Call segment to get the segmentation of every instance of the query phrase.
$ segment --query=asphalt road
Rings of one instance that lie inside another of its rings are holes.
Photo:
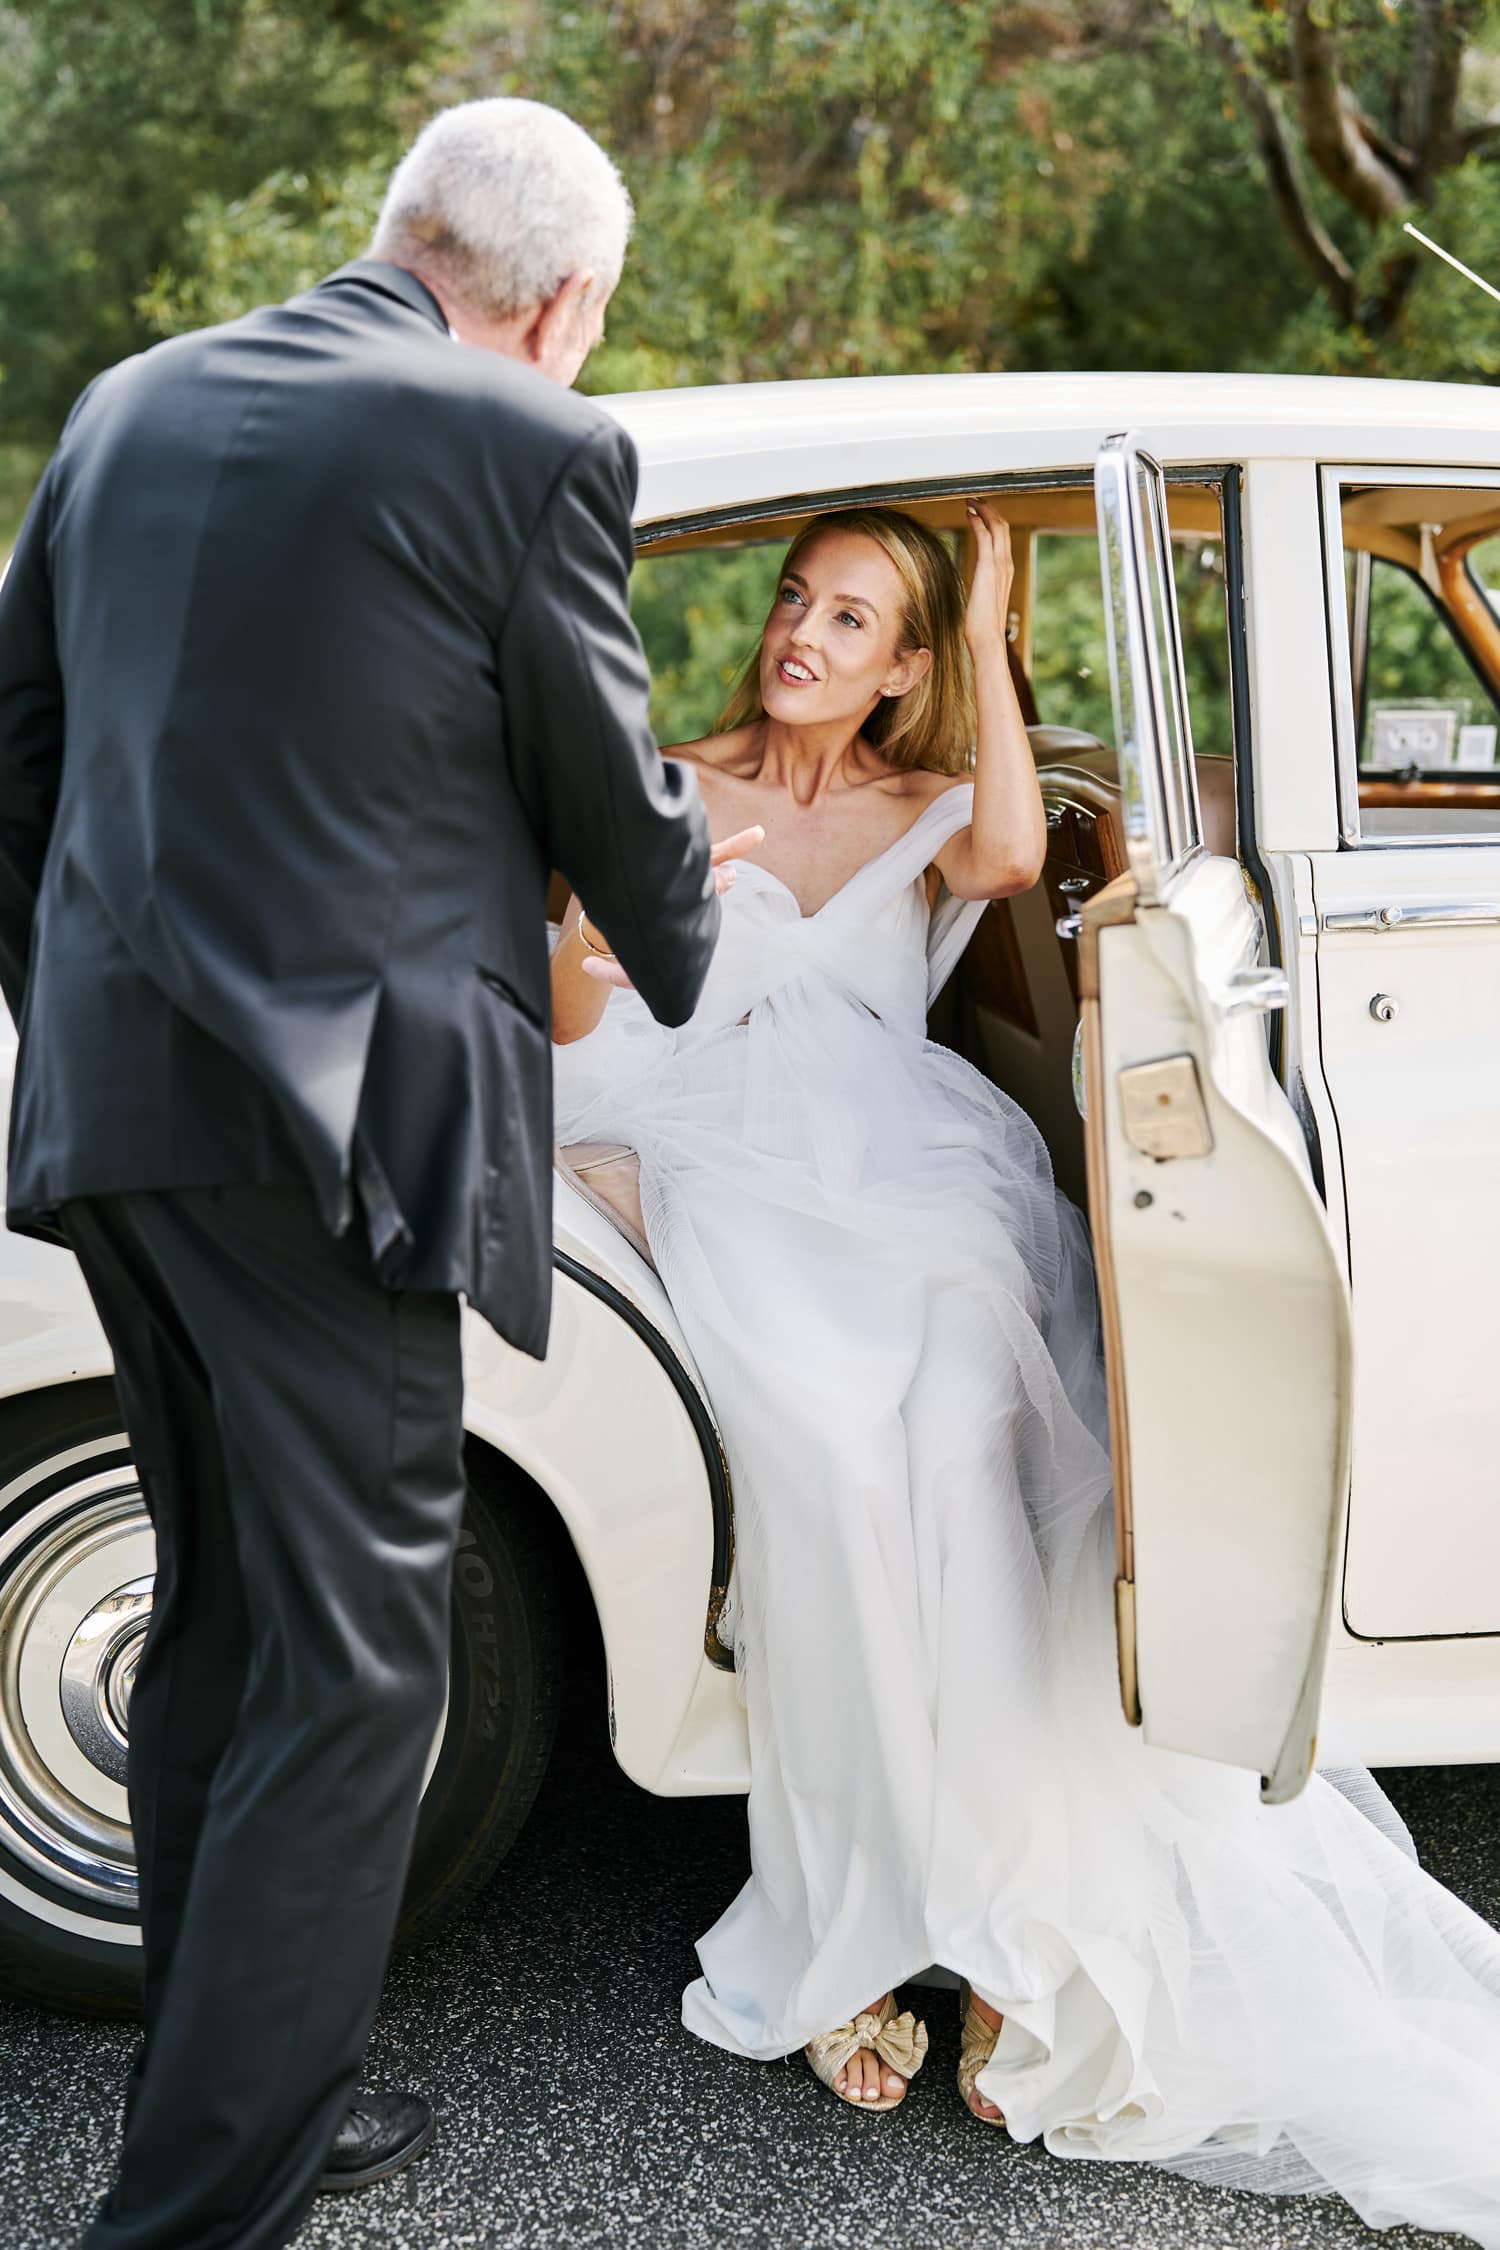
[[[655,2250],[975,2250],[1026,2245],[1028,2250],[1302,2250],[1305,2245],[1403,2249],[1440,2238],[1402,2231],[1375,2236],[1335,2201],[1269,2201],[1195,2186],[1149,2170],[1060,2161],[968,2121],[953,2089],[958,2031],[950,1998],[926,1994],[932,2053],[900,2113],[864,2118],[833,2102],[801,2064],[744,2065],[701,2046],[679,2027],[677,1997],[693,1969],[692,1942],[742,1881],[747,1846],[738,1801],[658,1802],[633,1789],[612,1766],[593,1715],[570,1721],[527,1834],[477,1908],[421,1953],[394,1964],[370,2052],[370,2081],[423,2088],[440,2108],[440,2141],[402,2177],[357,2197],[321,2200],[298,2242],[309,2250],[592,2250],[631,2244]],[[63,2250],[74,2243],[110,2172],[131,2028],[73,2022],[0,2005],[0,2244],[7,2250]],[[1455,1768],[1386,1776],[1430,1868],[1500,1924],[1500,1769]]]

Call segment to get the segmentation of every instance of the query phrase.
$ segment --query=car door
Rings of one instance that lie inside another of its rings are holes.
[[[1385,1643],[1500,1633],[1500,1388],[1496,1379],[1494,1304],[1500,1232],[1500,589],[1475,566],[1500,562],[1500,470],[1347,464],[1324,467],[1321,488],[1340,809],[1339,847],[1311,854],[1323,1079],[1338,1122],[1359,1364],[1343,1603],[1350,1633]]]
[[[1296,1121],[1268,1060],[1267,1014],[1285,1002],[1285,980],[1262,964],[1262,923],[1239,864],[1203,848],[1160,468],[1124,436],[1100,451],[1095,480],[1128,869],[1083,909],[1078,936],[1090,1207],[1101,1289],[1116,1480],[1116,1604],[1123,1705],[1151,1743],[1256,1770],[1267,1802],[1294,1796],[1311,1769],[1348,1474],[1351,1333],[1347,1285]]]

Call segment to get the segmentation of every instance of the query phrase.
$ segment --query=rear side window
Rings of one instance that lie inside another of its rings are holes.
[[[1472,482],[1433,472],[1323,472],[1331,653],[1338,735],[1341,834],[1346,845],[1500,835],[1500,604],[1493,589],[1500,577],[1500,473],[1475,472]]]
[[[1075,727],[1109,744],[1113,729],[1096,534],[1092,526],[1082,533],[1040,531],[1034,540],[1031,678],[1042,723]],[[1173,526],[1173,568],[1195,749],[1198,756],[1232,754],[1228,629],[1222,532]]]

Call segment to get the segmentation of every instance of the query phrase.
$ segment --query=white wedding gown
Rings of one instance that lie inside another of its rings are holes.
[[[1121,1718],[1114,1675],[1110,1482],[1088,1247],[1079,1214],[1056,1194],[1039,1134],[1003,1093],[925,1035],[925,1014],[981,910],[943,897],[930,922],[922,871],[972,811],[968,785],[940,794],[907,833],[810,917],[754,859],[741,862],[706,989],[685,1029],[659,1028],[633,993],[615,992],[595,1033],[555,1052],[559,1139],[625,1141],[640,1152],[644,1220],[656,1262],[710,1391],[733,1472],[737,1542],[733,1633],[752,1740],[751,1879],[698,1947],[703,1974],[684,1994],[684,2022],[704,2039],[749,2058],[784,2056],[933,1963],[966,1976],[1005,2012],[1005,2030],[980,2088],[1004,2108],[1011,2133],[1063,2156],[1150,2160],[1213,2181],[1277,2192],[1337,2188],[1372,2225],[1406,2221],[1500,2246],[1500,1937],[1420,1869],[1399,1816],[1365,1773],[1318,1777],[1295,1804],[1263,1809],[1253,1776],[1147,1747]]]

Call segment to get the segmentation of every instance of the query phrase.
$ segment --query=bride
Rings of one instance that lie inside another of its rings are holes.
[[[738,2056],[772,2059],[801,2048],[831,2091],[870,2112],[894,2109],[926,2053],[926,2026],[896,2008],[895,1988],[935,1966],[961,1981],[961,2094],[975,2118],[1063,2155],[1150,2160],[1206,2180],[1278,2192],[1341,2191],[1368,2222],[1456,2230],[1500,2250],[1500,1937],[1421,1871],[1401,1821],[1366,1773],[1320,1775],[1293,1806],[1262,1808],[1252,1776],[1146,1746],[1120,1715],[1113,1677],[1111,1519],[1102,1378],[1086,1236],[1028,1119],[986,1079],[926,1038],[926,1013],[985,904],[1033,884],[1045,853],[1043,808],[1004,645],[1012,566],[1007,526],[981,502],[968,511],[977,554],[968,598],[944,543],[914,520],[879,508],[815,519],[789,550],[761,639],[717,735],[671,753],[696,765],[726,896],[721,941],[694,1018],[675,1033],[653,1022],[577,899],[570,903],[552,966],[558,1138],[626,1142],[638,1152],[644,1229],[716,1410],[735,1479],[737,1544],[733,1639],[751,1739],[750,1880],[698,1946],[702,1974],[683,1996],[687,2027]]]

